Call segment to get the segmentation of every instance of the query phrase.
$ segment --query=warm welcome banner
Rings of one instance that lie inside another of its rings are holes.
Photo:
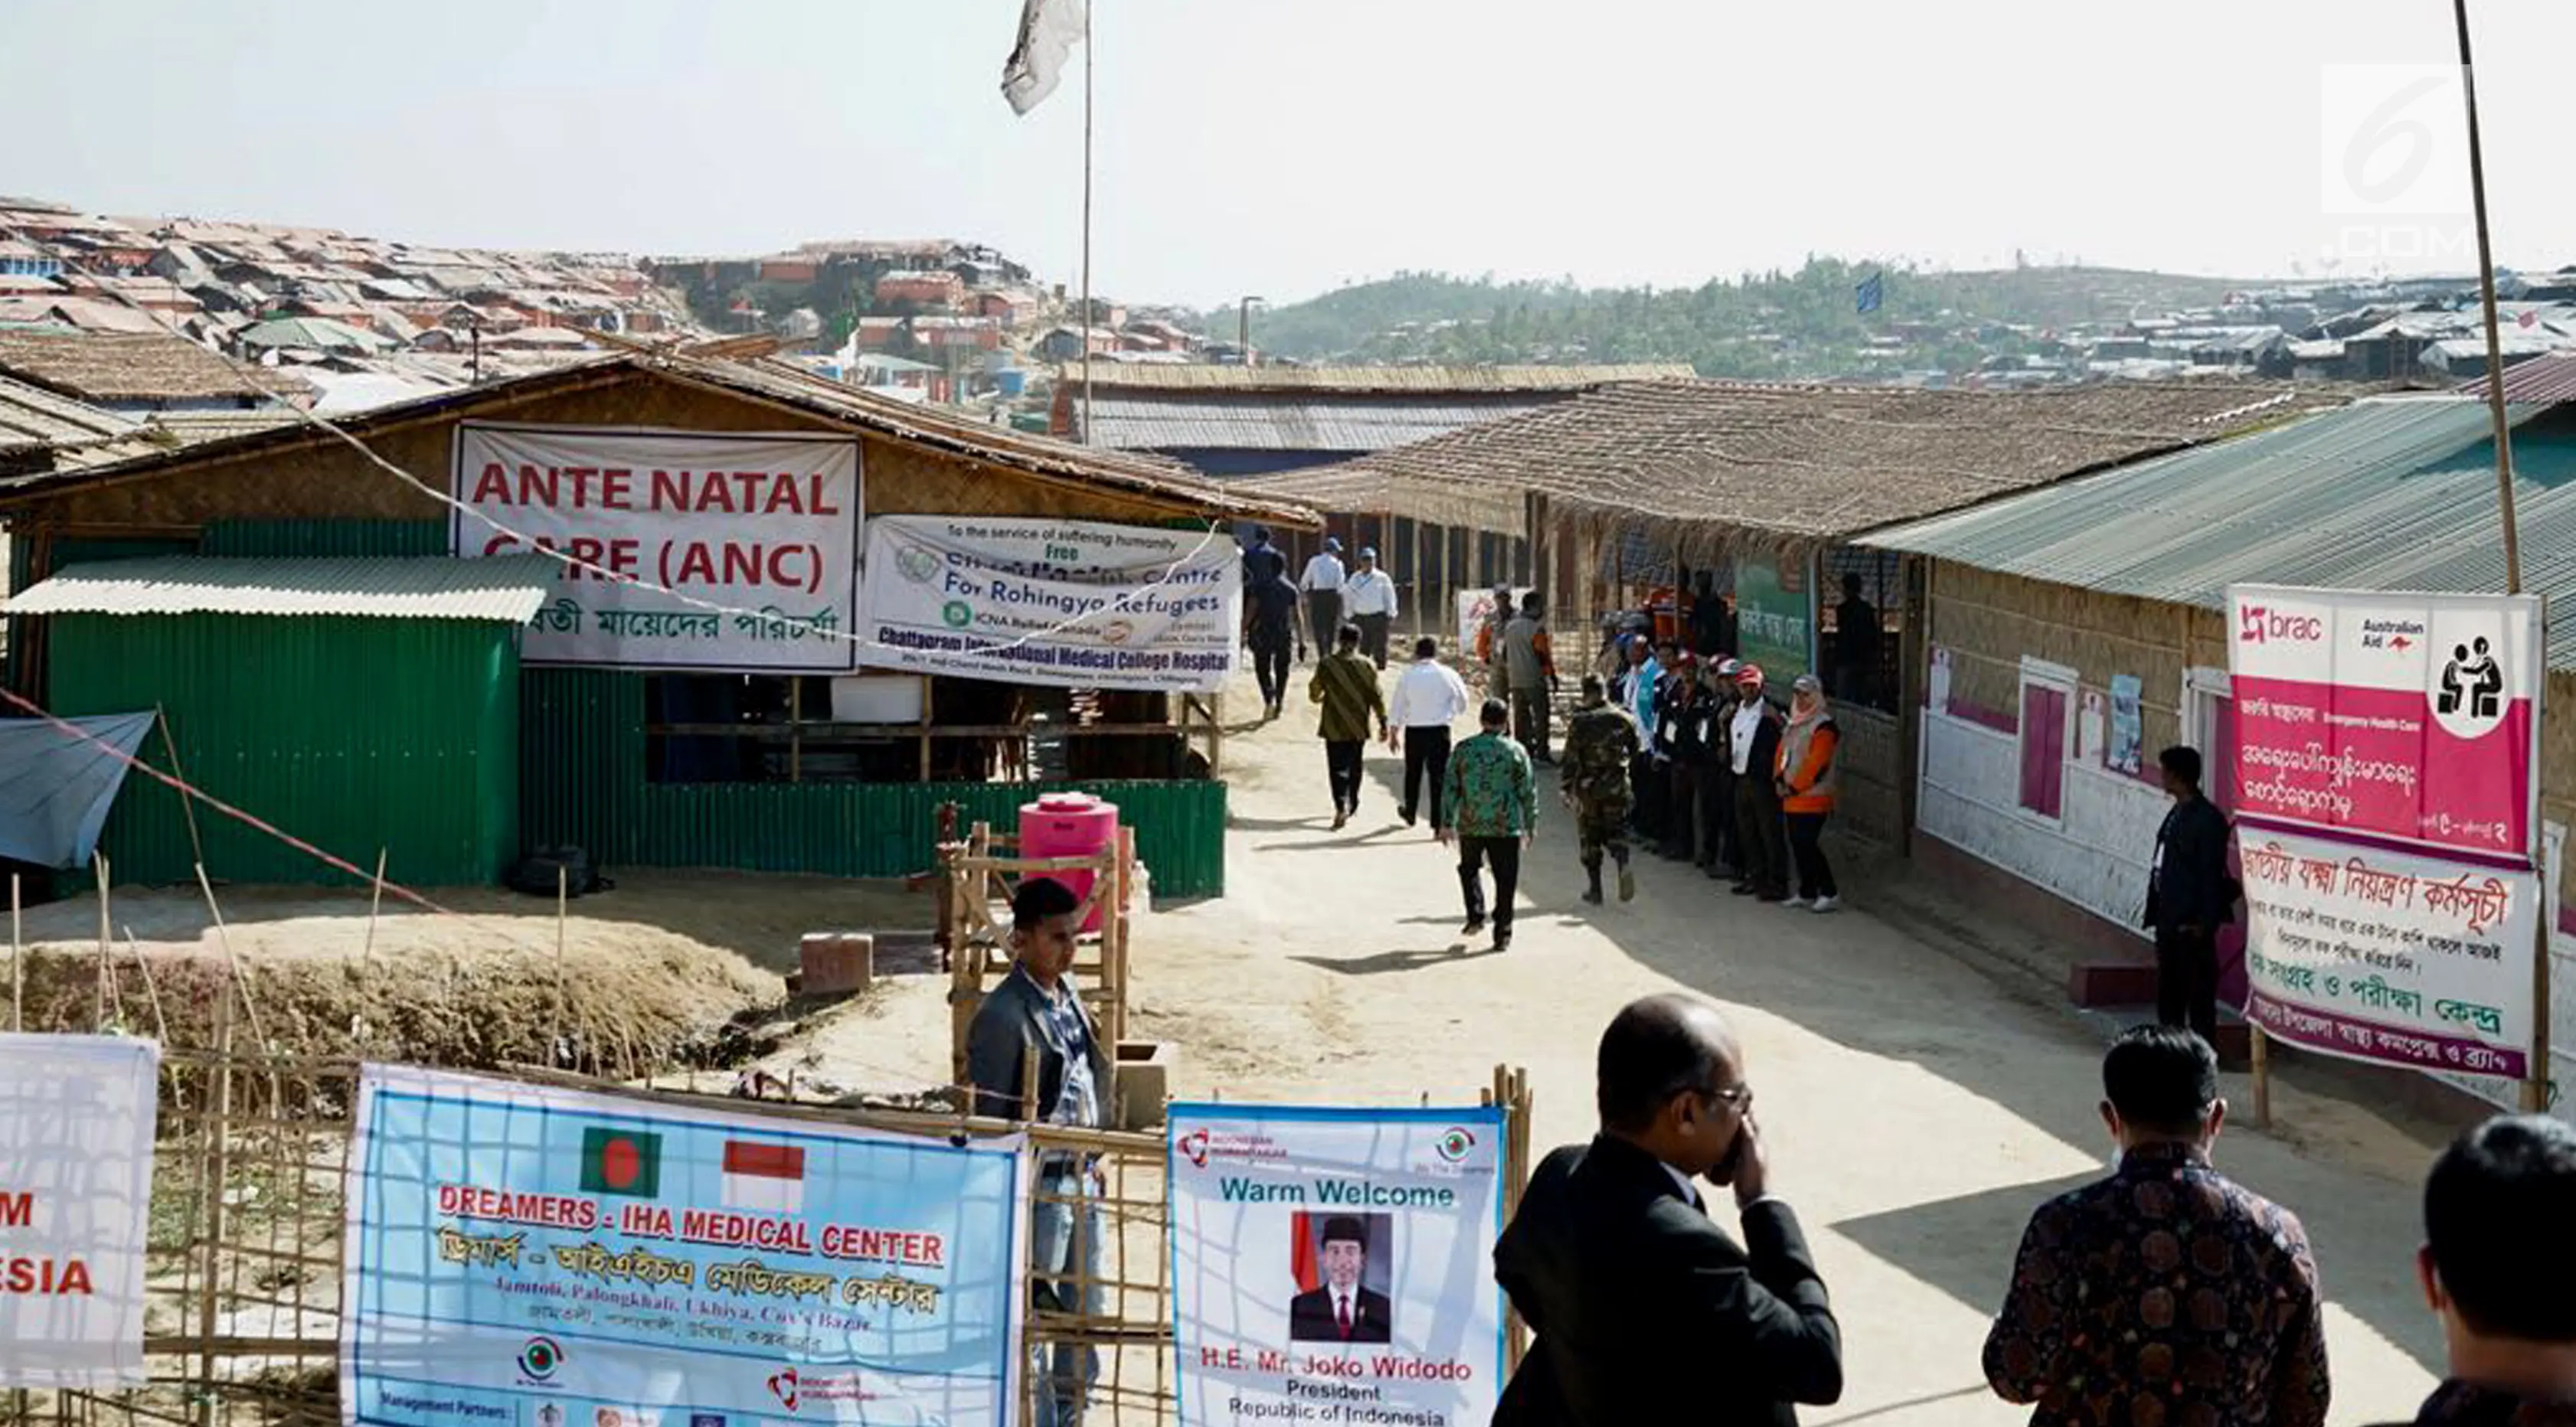
[[[873,666],[1049,686],[1191,692],[1221,688],[1233,669],[1240,638],[1240,550],[1232,539],[1207,531],[1034,518],[879,516],[869,522],[861,619],[863,663]]]
[[[1188,1427],[1274,1427],[1282,1422],[1354,1427],[1479,1427],[1492,1417],[1504,1373],[1503,1302],[1491,1271],[1490,1249],[1501,1228],[1503,1113],[1495,1108],[1377,1110],[1176,1104],[1169,1111],[1175,1330],[1180,1421]]]
[[[349,1177],[341,1384],[344,1422],[410,1427],[736,1427],[812,1422],[1000,1427],[1015,1420],[1025,1253],[1018,1137],[966,1144],[374,1065],[363,1069]]]
[[[142,1385],[146,1231],[153,1163],[158,1045],[110,1036],[0,1033],[0,1388],[102,1388]]]
[[[463,423],[454,441],[455,500],[493,523],[457,512],[451,516],[452,552],[463,557],[559,550],[599,572],[565,567],[558,594],[541,608],[522,642],[525,664],[760,672],[840,672],[853,668],[852,622],[862,501],[859,444],[851,439],[638,429]],[[635,580],[679,592],[698,604],[638,586]]]

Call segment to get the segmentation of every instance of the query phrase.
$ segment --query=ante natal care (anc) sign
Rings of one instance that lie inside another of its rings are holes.
[[[873,666],[1063,687],[1201,692],[1220,688],[1232,671],[1240,638],[1241,554],[1233,540],[1211,532],[1039,518],[880,516],[869,523],[861,618],[863,663]]]
[[[424,1070],[368,1066],[362,1073],[349,1180],[340,1382],[344,1422],[402,1427],[735,1427],[814,1422],[998,1427],[1015,1420],[1025,1246],[1018,1138],[969,1144],[558,1090]]]
[[[454,445],[454,498],[502,529],[459,511],[451,515],[452,549],[460,557],[523,553],[531,547],[564,552],[602,573],[565,567],[557,595],[542,607],[522,640],[525,664],[740,671],[837,672],[853,668],[852,622],[862,498],[858,442],[801,436],[464,423]],[[683,594],[696,605],[632,581]]]
[[[146,1228],[152,1175],[159,1049],[153,1042],[105,1036],[0,1033],[0,1388],[108,1388],[145,1382],[143,1352]]]
[[[2244,825],[2238,831],[2247,910],[2248,1019],[2284,1041],[2325,1052],[2446,1072],[2517,1079],[2527,1076],[2534,1028],[2531,963],[2541,912],[2540,879],[2529,870],[2465,865],[2453,860]]]
[[[2534,848],[2534,777],[2543,669],[2539,601],[2534,597],[2348,592],[2235,585],[2230,589],[2231,675],[2241,777],[2237,813],[2334,833],[2372,836],[2528,863]]]
[[[1351,1110],[1176,1104],[1169,1111],[1174,1301],[1180,1420],[1187,1427],[1292,1424],[1363,1427],[1480,1427],[1492,1418],[1504,1372],[1503,1303],[1490,1266],[1490,1249],[1501,1228],[1500,1166],[1504,1123],[1500,1109]]]

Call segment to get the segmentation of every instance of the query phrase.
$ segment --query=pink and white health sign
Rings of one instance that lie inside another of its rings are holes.
[[[2237,812],[2250,817],[2503,859],[2528,857],[2534,849],[2533,800],[2540,690],[2544,672],[2541,607],[2537,597],[2354,592],[2242,585],[2229,588],[2232,681],[2240,778]]]

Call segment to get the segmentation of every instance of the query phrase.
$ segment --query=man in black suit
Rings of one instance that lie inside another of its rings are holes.
[[[2216,1039],[2218,967],[2215,936],[2232,919],[2235,894],[2226,865],[2229,829],[2226,817],[2201,793],[2202,759],[2196,749],[2178,746],[2165,749],[2159,757],[2165,789],[2175,802],[2159,830],[2143,920],[2156,939],[2158,1021],[2165,1026],[2187,1026],[2213,1045]]]
[[[1560,1147],[1543,1160],[1495,1251],[1497,1278],[1537,1336],[1501,1398],[1493,1427],[1622,1427],[1643,1423],[1690,1423],[1697,1427],[1794,1427],[1793,1403],[1832,1405],[1843,1390],[1838,1325],[1793,1213],[1768,1193],[1766,1160],[1736,1037],[1712,1006],[1670,993],[1633,1002],[1612,1021],[1599,1046],[1597,1097],[1602,1129],[1589,1145]],[[1743,1246],[1709,1220],[1693,1182],[1732,1185],[1742,1218]]]
[[[1387,1344],[1391,1336],[1391,1304],[1388,1296],[1362,1286],[1367,1250],[1367,1228],[1357,1216],[1336,1216],[1326,1219],[1320,1246],[1325,1285],[1293,1297],[1290,1307],[1290,1336],[1293,1341]]]

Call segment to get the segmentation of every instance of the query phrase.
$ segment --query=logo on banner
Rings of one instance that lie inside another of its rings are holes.
[[[2317,616],[2293,614],[2258,605],[2246,604],[2240,608],[2239,640],[2247,644],[2261,644],[2272,641],[2303,643],[2315,643],[2325,638],[2325,622]]]
[[[1203,1128],[1182,1137],[1177,1146],[1194,1167],[1204,1169],[1208,1161],[1209,1147],[1209,1133]]]
[[[968,627],[973,621],[973,609],[967,602],[951,600],[942,607],[942,619],[949,627],[961,629]]]
[[[591,1126],[583,1131],[580,1188],[585,1192],[647,1198],[658,1197],[661,1138],[659,1134]]]
[[[789,1411],[796,1411],[799,1399],[799,1380],[797,1370],[791,1367],[769,1375],[767,1382],[768,1391]]]
[[[540,1405],[537,1414],[537,1419],[541,1427],[563,1427],[565,1416],[564,1410],[558,1403],[547,1402]]]
[[[1476,1141],[1473,1133],[1463,1127],[1451,1127],[1443,1133],[1435,1145],[1435,1150],[1443,1160],[1453,1164],[1461,1162],[1473,1151]]]
[[[2501,724],[2506,706],[2506,673],[2488,637],[2481,635],[2453,646],[2444,659],[2433,694],[2435,720],[2447,731],[2464,740],[2480,738]]]
[[[528,1380],[541,1383],[550,1380],[562,1365],[564,1355],[560,1345],[550,1338],[540,1336],[529,1339],[523,1347],[518,1359],[519,1370]]]

